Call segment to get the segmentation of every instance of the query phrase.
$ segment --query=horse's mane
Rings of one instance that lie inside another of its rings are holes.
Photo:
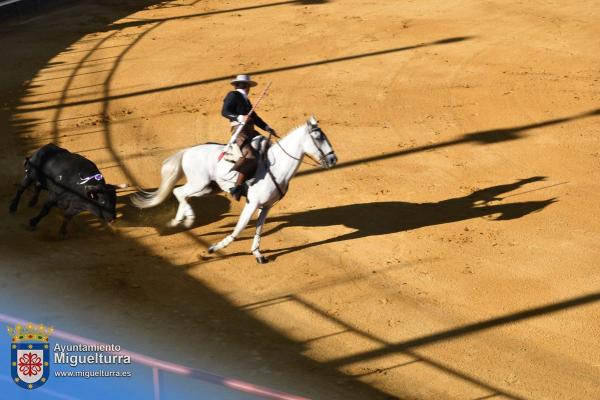
[[[285,136],[280,139],[283,139],[288,136],[289,136],[299,130],[306,127],[306,123],[303,123],[298,125],[289,131],[288,132]]]
[[[301,123],[287,132],[281,139],[283,139],[288,136],[294,133],[298,130],[305,127],[306,125],[306,123]],[[225,144],[223,143],[214,142],[208,141],[210,142],[205,142],[204,144],[216,145],[225,146]]]

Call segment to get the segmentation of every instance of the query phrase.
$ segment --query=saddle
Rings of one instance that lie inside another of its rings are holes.
[[[247,159],[243,156],[241,148],[236,142],[225,146],[219,156],[216,168],[216,181],[223,191],[231,191],[235,186],[239,176],[239,171],[242,170],[246,179],[241,186],[242,196],[246,196],[248,188],[258,181],[255,176],[256,172],[260,169],[260,165],[263,164],[268,147],[268,141],[265,137],[258,135],[251,140],[250,144],[253,150],[255,157],[254,159]],[[253,168],[250,162],[253,161],[255,166]]]
[[[243,157],[242,151],[240,147],[237,143],[233,143],[230,145],[226,146],[220,158],[228,162],[235,163],[241,158]],[[267,144],[268,140],[264,136],[258,135],[251,140],[250,144],[257,156],[257,159],[262,159],[264,156],[267,148]]]

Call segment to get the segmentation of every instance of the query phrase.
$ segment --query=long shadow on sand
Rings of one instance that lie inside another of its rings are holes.
[[[290,65],[258,70],[246,71],[251,75],[260,75],[269,74],[329,64],[337,63],[370,57],[390,54],[412,50],[427,47],[457,43],[473,39],[469,36],[460,36],[441,39],[433,41],[386,49],[363,53],[354,54]],[[223,75],[221,76],[187,82],[171,85],[139,90],[121,94],[107,94],[101,97],[71,101],[57,104],[39,106],[22,109],[22,112],[28,112],[49,110],[105,102],[168,91],[182,89],[217,82],[230,80],[233,76],[231,75]],[[159,21],[155,26],[164,23]]]
[[[325,4],[329,2],[329,0],[289,0],[278,2],[232,8],[216,10],[199,13],[183,15],[173,17],[144,19],[136,19],[131,21],[113,24],[110,27],[110,29],[121,29],[129,27],[137,27],[152,23],[195,18],[204,17],[220,14],[240,12],[260,9],[288,5],[312,5]]]
[[[501,195],[517,189],[526,184],[545,180],[545,178],[537,176],[519,180],[513,183],[494,186],[476,191],[466,196],[429,203],[411,203],[398,201],[352,204],[312,210],[270,218],[268,222],[279,222],[277,226],[269,231],[265,235],[274,233],[284,228],[301,226],[317,228],[340,225],[355,229],[353,232],[306,244],[273,250],[265,250],[274,258],[300,250],[326,244],[379,235],[384,235],[436,225],[478,218],[487,217],[494,220],[508,220],[520,218],[534,212],[540,211],[556,201],[555,198],[539,201],[518,202],[503,204],[491,204],[502,200]]]
[[[588,111],[565,117],[556,118],[523,125],[504,128],[486,130],[467,133],[455,139],[437,143],[414,147],[393,152],[341,162],[336,165],[337,170],[376,161],[380,161],[401,156],[464,144],[488,145],[522,139],[527,131],[564,123],[590,117],[596,117],[600,116],[600,108],[596,108]],[[305,176],[326,171],[317,167],[299,172],[297,176]]]

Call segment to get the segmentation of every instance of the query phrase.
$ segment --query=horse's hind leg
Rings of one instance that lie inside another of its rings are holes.
[[[175,196],[179,202],[179,206],[176,215],[167,225],[169,227],[175,227],[183,223],[183,225],[187,228],[191,227],[195,220],[195,214],[191,206],[187,200],[190,197],[198,197],[210,193],[212,189],[208,184],[198,190],[198,185],[193,185],[188,182],[184,185],[173,190]]]
[[[17,210],[20,199],[24,191],[33,183],[35,179],[26,174],[25,176],[19,185],[19,186],[15,195],[15,196],[11,202],[9,209],[10,213],[15,213]]]
[[[168,222],[167,225],[169,227],[175,227],[179,225],[183,222],[186,217],[186,214],[193,218],[194,215],[193,210],[187,200],[189,189],[188,183],[182,186],[176,188],[172,191],[179,203],[177,212],[175,217]]]

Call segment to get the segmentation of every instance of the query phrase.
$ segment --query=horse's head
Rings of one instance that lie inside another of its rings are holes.
[[[319,162],[322,168],[332,168],[337,162],[337,158],[330,142],[325,134],[319,126],[315,117],[311,116],[307,123],[307,135],[309,139],[304,141],[304,152],[312,157]]]

